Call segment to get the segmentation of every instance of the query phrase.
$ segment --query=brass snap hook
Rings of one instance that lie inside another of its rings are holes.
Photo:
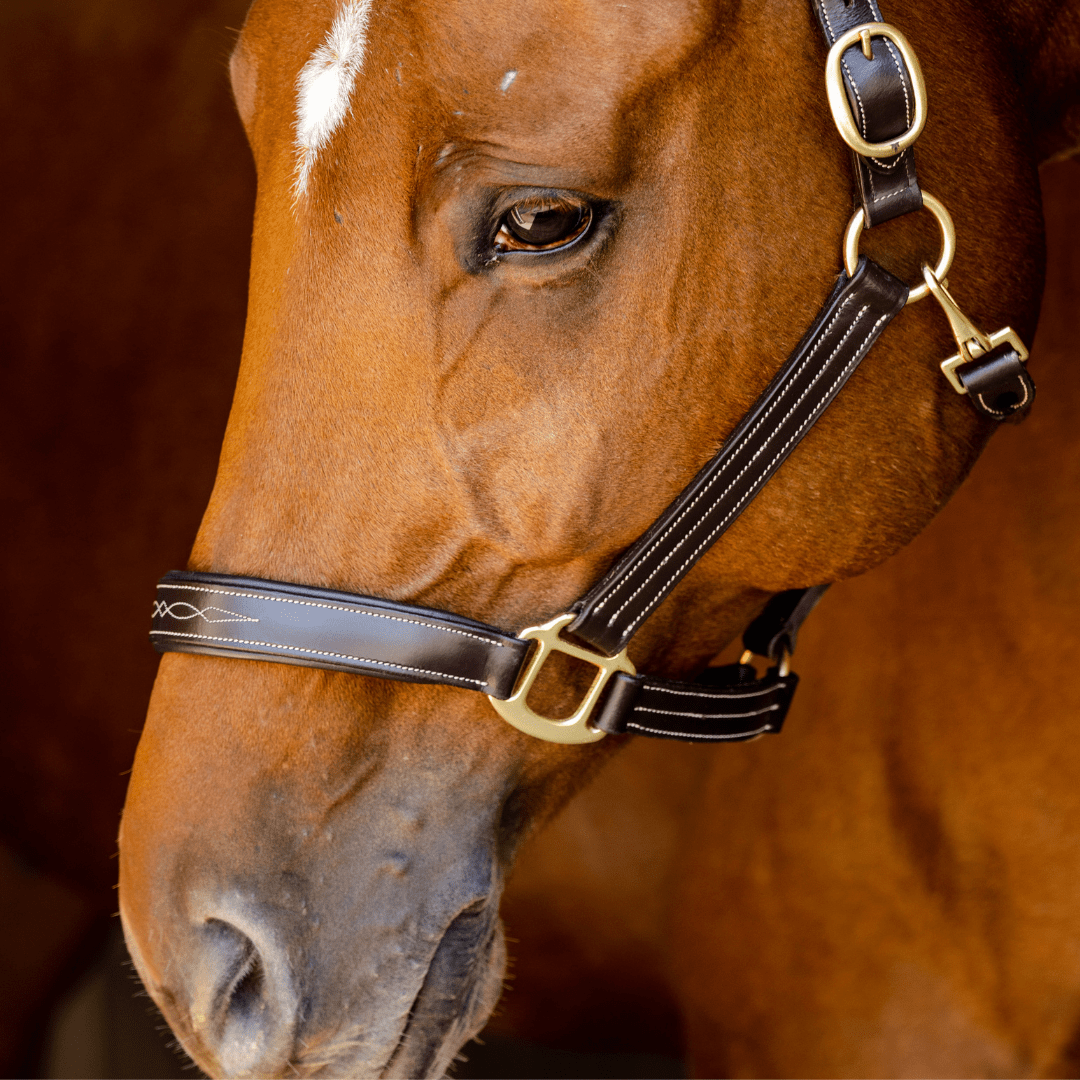
[[[962,312],[937,273],[924,263],[922,271],[926,287],[938,302],[948,319],[951,330],[958,346],[958,352],[940,363],[941,370],[957,393],[968,394],[967,389],[956,372],[959,367],[980,357],[1006,342],[1012,346],[1021,362],[1026,362],[1029,354],[1027,349],[1015,331],[1008,326],[987,335]]]

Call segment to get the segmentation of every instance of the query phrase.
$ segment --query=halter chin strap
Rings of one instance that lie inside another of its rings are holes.
[[[926,95],[917,61],[903,34],[882,22],[875,0],[811,0],[830,49],[826,83],[834,121],[854,154],[860,203],[845,240],[845,267],[817,318],[781,369],[715,455],[652,526],[568,612],[514,635],[455,614],[325,589],[218,574],[172,572],[159,583],[150,638],[157,649],[301,665],[405,681],[438,684],[483,692],[507,722],[535,737],[562,743],[591,742],[619,732],[703,742],[743,740],[780,731],[798,680],[786,668],[800,625],[828,586],[784,592],[774,597],[744,635],[746,650],[776,661],[761,679],[747,662],[709,669],[694,683],[638,675],[625,650],[637,629],[733,523],[811,429],[887,326],[909,301],[933,294],[949,319],[960,352],[942,363],[943,374],[983,414],[1000,420],[1025,414],[1035,390],[1023,364],[1027,350],[1008,327],[987,336],[961,313],[944,284],[956,237],[947,210],[919,190],[912,147],[926,117]],[[861,230],[926,205],[942,225],[943,251],[935,270],[923,267],[924,283],[914,290],[857,252]],[[596,668],[592,684],[570,718],[540,716],[528,705],[529,692],[552,651],[570,655]]]

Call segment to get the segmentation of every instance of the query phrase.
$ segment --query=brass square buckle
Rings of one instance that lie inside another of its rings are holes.
[[[629,660],[625,649],[613,657],[608,657],[573,644],[560,637],[560,631],[574,621],[576,616],[570,613],[561,615],[542,625],[527,628],[518,635],[520,639],[537,642],[511,697],[505,700],[489,697],[492,706],[503,719],[525,733],[543,740],[564,744],[591,743],[603,738],[605,733],[591,727],[588,720],[608,680],[619,670],[634,676],[636,669]],[[526,699],[539,673],[552,652],[560,652],[594,665],[599,670],[580,704],[571,716],[562,720],[539,715],[527,705]]]
[[[915,143],[924,128],[927,114],[927,98],[925,84],[917,58],[907,38],[897,29],[889,24],[879,22],[863,24],[850,30],[838,37],[830,50],[826,63],[826,87],[829,106],[838,131],[849,147],[861,156],[871,158],[886,158],[894,156]],[[843,54],[851,47],[860,42],[868,59],[872,57],[872,41],[874,37],[885,38],[892,42],[901,54],[911,80],[914,99],[914,113],[909,129],[894,139],[883,143],[870,143],[863,137],[852,111],[844,85],[842,68]]]

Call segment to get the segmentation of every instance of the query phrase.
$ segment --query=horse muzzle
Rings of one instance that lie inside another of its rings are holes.
[[[240,889],[212,904],[204,894],[194,898],[183,926],[171,925],[147,943],[136,930],[137,920],[123,912],[125,934],[138,972],[187,1051],[209,1075],[232,1077],[324,1076],[329,1077],[441,1077],[460,1046],[484,1024],[500,993],[506,954],[497,915],[498,889],[489,896],[469,902],[448,920],[439,934],[416,926],[411,934],[398,918],[382,928],[369,924],[358,933],[326,926],[317,915],[305,921],[265,904],[249,904]]]
[[[422,747],[383,754],[376,733],[338,774],[320,757],[316,733],[329,731],[326,678],[268,666],[261,674],[282,689],[271,722],[300,735],[271,771],[235,744],[229,732],[257,730],[265,712],[235,727],[217,726],[199,770],[188,774],[176,752],[195,737],[183,718],[197,704],[182,692],[148,723],[146,738],[157,752],[152,769],[137,761],[121,834],[121,911],[128,945],[139,974],[188,1053],[213,1076],[441,1076],[460,1046],[484,1024],[500,992],[505,954],[497,915],[503,875],[499,822],[508,780],[504,770],[458,744],[456,757],[443,745],[429,758]],[[246,702],[256,666],[217,661],[214,672],[239,674],[240,686],[218,685],[216,701]],[[312,682],[309,699],[295,688]],[[394,718],[384,711],[378,721],[388,727]],[[367,703],[389,708],[392,699]],[[199,715],[200,740],[208,727]],[[438,742],[433,722],[427,740]]]

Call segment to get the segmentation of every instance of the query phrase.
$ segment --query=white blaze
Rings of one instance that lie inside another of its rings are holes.
[[[348,113],[355,78],[363,64],[370,11],[373,0],[349,0],[337,14],[324,43],[317,48],[301,71],[297,81],[297,107],[296,130],[297,162],[294,189],[297,198],[306,192],[309,177],[319,152]]]

